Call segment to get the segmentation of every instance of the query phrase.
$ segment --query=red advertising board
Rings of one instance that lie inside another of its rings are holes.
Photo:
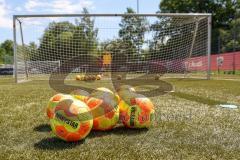
[[[225,53],[221,54],[211,55],[211,69],[212,71],[216,71],[219,69],[225,71],[230,71],[235,69],[236,70],[240,70],[240,51],[238,52]],[[207,64],[208,61],[207,56],[199,56],[201,57],[196,57],[186,60],[185,64],[189,71],[204,71],[206,70],[208,66]]]

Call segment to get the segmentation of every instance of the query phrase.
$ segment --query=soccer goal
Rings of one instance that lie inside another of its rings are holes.
[[[69,75],[82,74],[102,74],[107,73],[126,74],[130,77],[138,77],[138,75],[146,75],[140,77],[152,77],[149,75],[160,75],[163,77],[181,77],[210,78],[210,73],[211,31],[211,14],[201,14],[160,13],[156,14],[63,14],[41,15],[13,15],[14,44],[14,71],[16,82],[38,79],[48,79],[50,74],[57,73],[59,74],[68,72]]]

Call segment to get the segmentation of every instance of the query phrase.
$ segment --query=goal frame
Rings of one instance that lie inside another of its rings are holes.
[[[206,79],[210,80],[211,76],[211,48],[212,20],[212,14],[210,13],[163,13],[147,14],[143,14],[135,13],[133,14],[38,14],[18,15],[13,15],[13,30],[14,50],[14,70],[13,75],[15,79],[15,82],[18,83],[17,64],[17,41],[16,21],[19,21],[20,23],[20,31],[21,29],[21,23],[19,20],[19,18],[32,18],[36,17],[40,18],[49,17],[81,17],[85,16],[94,17],[111,17],[118,16],[116,17],[129,16],[141,16],[156,17],[160,16],[177,17],[183,17],[181,16],[190,17],[197,17],[195,16],[202,17],[207,17],[208,21],[208,29],[207,34],[208,32],[207,39],[207,75]],[[22,41],[23,43],[23,38]]]

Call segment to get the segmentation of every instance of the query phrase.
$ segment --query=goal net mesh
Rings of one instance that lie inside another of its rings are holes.
[[[78,17],[18,17],[16,20],[16,26],[15,75],[18,82],[26,80],[43,79],[48,79],[50,74],[55,73],[69,73],[68,78],[72,78],[79,74],[101,74],[106,75],[105,78],[110,78],[109,74],[126,74],[132,78],[145,74],[141,77],[149,78],[153,75],[160,75],[164,77],[193,77],[206,78],[208,66],[208,59],[207,55],[209,46],[208,41],[208,16],[203,15],[199,16],[176,16],[158,15],[154,16],[142,15],[100,16],[86,15],[82,15]]]

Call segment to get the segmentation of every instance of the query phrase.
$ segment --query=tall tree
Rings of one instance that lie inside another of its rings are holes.
[[[6,55],[13,56],[13,41],[11,40],[5,40],[1,45],[1,49],[2,47],[5,51]]]
[[[5,53],[5,49],[4,49],[0,47],[0,64],[3,64],[4,62]]]
[[[219,34],[219,29],[222,29],[227,30],[231,28],[230,24],[233,19],[234,19],[234,15],[236,14],[236,9],[238,5],[239,8],[240,1],[238,0],[162,0],[159,6],[159,11],[157,12],[170,13],[168,12],[177,13],[212,13],[213,15],[213,25],[212,40],[212,46],[216,46],[217,44],[217,40],[220,33]],[[212,52],[215,53],[217,52],[217,47],[212,47]]]
[[[155,23],[151,25],[151,30],[153,34],[153,40],[150,41],[150,54],[151,54],[150,58],[153,60],[157,59],[161,60],[165,60],[167,59],[171,60],[176,59],[183,59],[189,57],[191,53],[191,47],[193,39],[193,35],[195,27],[195,25],[190,25],[185,22],[191,21],[188,19],[184,19],[176,17],[176,18],[163,17],[159,17],[159,20],[155,22]],[[179,23],[183,23],[180,26]]]
[[[48,27],[45,30],[40,43],[36,56],[32,56],[32,59],[49,60],[53,61],[56,60],[66,60],[66,57],[70,57],[68,55],[74,56],[78,56],[82,54],[87,55],[96,55],[97,51],[97,30],[94,26],[94,20],[87,16],[88,12],[87,9],[84,9],[83,12],[86,16],[75,20],[75,24],[68,21],[62,22],[54,22],[50,23]]]
[[[26,46],[27,54],[31,60],[32,58],[33,57],[37,54],[37,49],[38,49],[36,44],[34,43],[36,42],[30,42],[29,45]]]
[[[144,42],[144,36],[145,34],[148,30],[148,23],[146,19],[147,18],[137,16],[125,15],[127,16],[123,16],[123,17],[120,24],[119,23],[120,28],[119,32],[119,36],[125,43],[129,43],[130,48],[134,49],[133,50],[132,56],[135,57],[139,56],[142,46]],[[137,13],[131,8],[127,8],[127,12],[124,13],[126,14],[132,14]]]
[[[228,30],[221,29],[219,30],[220,34],[219,40],[220,42],[220,47],[221,51],[219,52],[230,52],[236,50],[234,51],[239,51],[240,49],[240,13],[239,13],[235,15],[235,19],[230,23],[230,29]]]
[[[89,55],[94,54],[94,55],[97,54],[97,41],[98,29],[94,27],[95,21],[89,16],[87,16],[88,13],[89,15],[89,11],[85,8],[84,7],[82,13],[86,15],[86,16],[83,16],[83,17],[79,19],[81,20],[77,19],[76,20],[76,26],[82,29],[84,33],[85,42],[85,46]]]
[[[236,0],[162,0],[159,6],[160,11],[158,12],[169,13],[212,13],[213,15],[213,28],[225,27],[229,27],[229,25],[235,14],[236,13],[235,6],[237,2]]]
[[[48,27],[48,28],[45,29],[43,36],[40,41],[40,45],[38,49],[38,51],[36,55],[32,56],[32,60],[40,60],[42,61],[47,60],[51,61],[58,60],[62,60],[63,58],[64,57],[71,52],[72,34],[74,31],[74,24],[66,21],[64,22],[51,22]]]
[[[13,63],[13,53],[14,55],[13,48],[13,41],[11,40],[5,40],[0,46],[0,63],[4,63],[11,64]]]

